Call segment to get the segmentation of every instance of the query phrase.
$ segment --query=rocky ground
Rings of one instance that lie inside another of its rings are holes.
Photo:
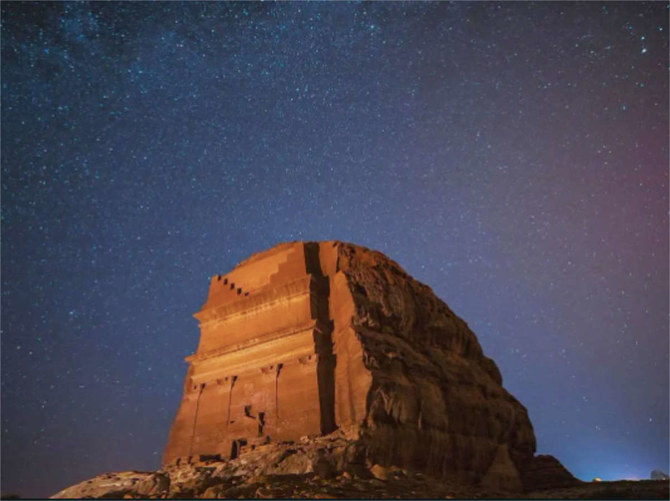
[[[525,494],[525,498],[548,499],[642,499],[670,499],[670,484],[668,480],[643,480],[641,481],[618,481],[596,482],[586,482],[570,488],[536,491]]]
[[[384,498],[475,499],[480,498],[649,499],[669,499],[668,481],[618,482],[583,483],[569,488],[540,490],[523,494],[494,491],[448,483],[419,473],[393,467],[389,468],[369,464],[359,457],[355,440],[343,433],[308,439],[295,443],[267,444],[245,452],[235,459],[226,461],[215,458],[199,458],[196,462],[169,465],[156,472],[139,472],[133,471],[104,474],[60,491],[53,498],[178,498],[312,498],[317,499],[340,498],[359,499]]]
[[[159,473],[128,472],[99,476],[89,484],[80,484],[59,493],[56,497],[125,498],[198,498],[203,499],[242,498],[279,499],[283,498],[306,499],[375,499],[398,498],[443,499],[485,499],[489,498],[530,499],[669,499],[668,481],[609,482],[585,483],[572,488],[537,491],[523,494],[484,491],[476,488],[450,485],[418,474],[403,474],[393,471],[386,479],[376,478],[353,478],[346,474],[331,478],[323,478],[313,473],[239,477],[221,477],[215,465],[207,466],[196,466],[190,474],[184,473],[172,482]]]

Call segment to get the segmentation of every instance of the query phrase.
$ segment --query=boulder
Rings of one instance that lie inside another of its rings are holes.
[[[384,481],[388,479],[389,475],[389,468],[375,464],[370,468],[370,472],[376,479]]]
[[[164,497],[168,494],[170,486],[170,477],[162,472],[149,472],[128,471],[103,474],[62,490],[50,498],[100,498],[104,497],[121,498],[127,497],[140,498],[153,498]]]
[[[536,455],[527,465],[523,472],[523,483],[525,491],[535,491],[551,489],[568,488],[581,484],[582,482],[574,477],[556,458],[550,455]]]

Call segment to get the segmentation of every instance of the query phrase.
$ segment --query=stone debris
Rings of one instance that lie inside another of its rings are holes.
[[[370,469],[370,471],[375,478],[379,480],[387,480],[389,475],[388,471],[389,472],[388,468],[386,468],[377,464],[374,464]]]
[[[269,499],[274,498],[422,498],[440,499],[459,498],[521,497],[519,493],[511,493],[481,486],[468,486],[434,478],[424,473],[392,466],[384,466],[360,457],[356,442],[347,437],[345,433],[337,431],[330,435],[316,438],[299,446],[290,443],[274,444],[251,450],[232,460],[210,460],[168,465],[156,472],[117,472],[105,474],[60,491],[53,498],[192,498],[200,499],[249,498]],[[320,465],[327,465],[327,473],[319,476]],[[358,461],[353,468],[349,460]],[[535,492],[534,497],[543,497]]]

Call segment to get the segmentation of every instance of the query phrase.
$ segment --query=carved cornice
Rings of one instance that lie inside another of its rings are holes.
[[[296,328],[282,329],[263,336],[250,339],[244,342],[201,353],[195,353],[185,358],[186,361],[190,363],[198,362],[215,357],[240,351],[284,338],[309,330],[316,330],[320,332],[328,331],[328,327],[322,325],[316,320],[312,320]]]
[[[225,318],[232,318],[236,316],[243,316],[261,310],[271,308],[276,304],[298,297],[314,293],[313,292],[312,282],[316,285],[316,281],[313,275],[305,275],[304,277],[282,285],[268,288],[259,292],[254,292],[253,295],[245,296],[234,302],[204,309],[193,315],[200,321],[201,326],[211,322]],[[292,290],[300,285],[304,285],[304,289]]]

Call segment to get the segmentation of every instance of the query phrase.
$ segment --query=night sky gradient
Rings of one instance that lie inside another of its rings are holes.
[[[500,366],[505,385],[529,410],[541,453],[553,454],[581,479],[648,478],[652,469],[668,470],[668,3],[278,3],[2,3],[2,492],[45,497],[69,485],[107,471],[157,468],[181,396],[187,356],[195,350],[199,334],[194,314],[205,301],[210,276],[226,272],[249,255],[284,241],[339,239],[381,250],[432,289],[474,329],[485,351]]]

